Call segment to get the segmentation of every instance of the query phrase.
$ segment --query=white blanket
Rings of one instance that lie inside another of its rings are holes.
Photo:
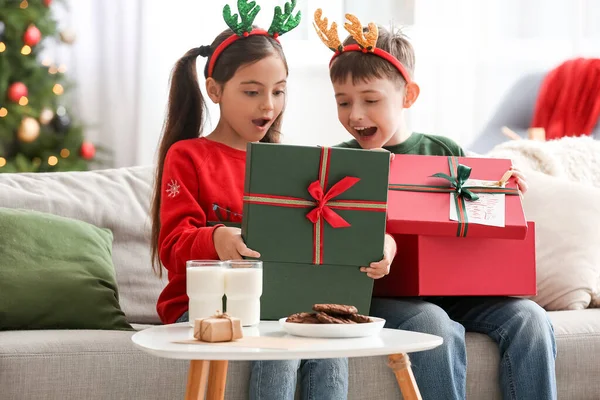
[[[511,140],[497,146],[486,155],[496,158],[510,158],[517,167],[526,170],[535,170],[551,176],[560,177],[590,185],[600,188],[600,141],[587,136],[567,137],[557,140],[544,142],[528,140]]]

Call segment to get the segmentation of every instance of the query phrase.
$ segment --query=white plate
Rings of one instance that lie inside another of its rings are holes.
[[[385,324],[385,320],[380,318],[370,317],[373,322],[368,323],[346,324],[313,324],[291,323],[286,322],[286,318],[281,318],[279,322],[284,331],[290,335],[306,337],[323,338],[347,338],[366,337],[375,335],[379,333]]]

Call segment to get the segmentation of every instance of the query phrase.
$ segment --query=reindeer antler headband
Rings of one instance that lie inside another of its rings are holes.
[[[237,5],[239,16],[231,13],[231,9],[229,5],[225,5],[223,9],[223,17],[226,23],[234,33],[217,47],[212,54],[209,60],[207,75],[211,78],[215,64],[218,58],[225,49],[237,40],[254,35],[270,36],[277,40],[279,36],[290,31],[299,25],[301,18],[301,13],[299,10],[295,16],[291,15],[296,5],[296,0],[292,0],[285,3],[283,12],[280,6],[275,6],[273,19],[268,31],[261,29],[253,29],[252,25],[261,8],[255,1],[242,0],[238,0]],[[242,22],[237,22],[239,17]]]
[[[372,54],[381,57],[393,65],[400,73],[408,84],[412,81],[408,72],[402,63],[390,53],[376,47],[378,36],[378,28],[373,22],[369,22],[366,32],[363,32],[363,28],[361,23],[357,17],[351,14],[346,14],[346,18],[349,22],[344,23],[344,27],[358,44],[353,44],[344,46],[340,40],[338,34],[336,22],[332,22],[330,29],[327,17],[322,17],[322,8],[315,11],[313,24],[319,37],[327,47],[331,49],[335,53],[331,59],[330,66],[337,57],[344,52],[355,51],[359,51],[366,54]]]

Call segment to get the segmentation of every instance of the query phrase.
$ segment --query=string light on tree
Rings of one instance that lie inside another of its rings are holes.
[[[54,94],[58,95],[62,95],[64,93],[64,89],[62,85],[57,83],[57,84],[54,85],[53,90]]]
[[[25,143],[30,143],[36,140],[39,136],[40,130],[40,126],[37,120],[31,117],[26,117],[21,121],[21,125],[19,127],[17,135],[18,140]]]
[[[24,96],[19,99],[19,105],[24,106],[26,106],[29,102],[28,98]]]
[[[6,108],[2,107],[0,109],[0,118],[3,118],[7,116],[8,114],[8,110]]]
[[[0,53],[4,52],[6,49],[6,45],[2,42],[0,42]]]
[[[32,50],[30,46],[26,45],[24,45],[21,50],[21,54],[23,55],[27,55],[31,54]]]
[[[5,166],[7,162],[5,158],[1,157],[0,158],[0,168],[4,167]]]
[[[28,7],[28,3],[27,0],[23,0],[20,4],[20,8],[22,9],[26,9]]]
[[[48,159],[48,165],[52,166],[56,166],[58,163],[58,158],[55,156],[50,156]]]
[[[70,151],[67,149],[65,148],[61,150],[60,155],[63,158],[68,158],[70,155]]]

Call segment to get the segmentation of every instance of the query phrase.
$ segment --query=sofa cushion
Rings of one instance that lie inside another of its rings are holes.
[[[111,232],[81,221],[38,212],[18,209],[0,208],[0,230],[4,239],[0,241],[0,273],[2,277],[0,283],[0,330],[41,329],[131,329],[119,307],[116,280],[111,255],[113,237]]]
[[[536,222],[537,295],[531,298],[547,310],[570,310],[587,308],[600,284],[600,242],[600,189],[562,178],[558,178],[534,171],[526,171],[530,189],[524,197],[524,207],[527,218]]]
[[[23,174],[0,174],[0,207],[19,208],[30,209],[81,220],[102,228],[110,229],[114,236],[112,257],[116,273],[121,307],[130,323],[158,323],[159,319],[156,310],[156,299],[167,281],[159,279],[153,274],[150,261],[150,231],[149,206],[152,193],[153,173],[152,165],[126,168],[79,172]]]

